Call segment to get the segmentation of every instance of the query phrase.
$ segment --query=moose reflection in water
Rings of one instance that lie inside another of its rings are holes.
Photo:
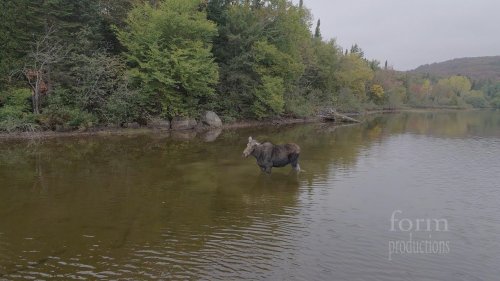
[[[247,147],[243,152],[243,156],[247,158],[250,154],[255,157],[259,166],[263,172],[270,174],[272,167],[283,167],[290,164],[295,171],[300,172],[300,166],[298,163],[298,159],[300,155],[300,148],[297,144],[291,143],[280,145],[275,145],[269,142],[260,143],[256,140],[249,136]]]

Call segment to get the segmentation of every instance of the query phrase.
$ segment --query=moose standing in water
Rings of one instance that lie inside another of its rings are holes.
[[[283,167],[290,164],[294,170],[298,172],[300,171],[300,167],[298,163],[298,159],[300,154],[300,147],[296,144],[292,143],[280,145],[275,145],[269,142],[260,143],[256,140],[252,139],[252,137],[249,137],[247,147],[243,152],[243,156],[247,158],[250,154],[256,158],[258,164],[263,172],[270,174],[272,167]]]

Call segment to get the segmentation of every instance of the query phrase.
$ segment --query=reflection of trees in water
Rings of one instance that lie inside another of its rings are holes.
[[[153,135],[87,138],[53,139],[30,145],[23,142],[0,143],[0,232],[4,233],[0,238],[0,268],[5,265],[2,253],[14,253],[8,265],[14,265],[18,256],[26,255],[27,260],[40,260],[66,246],[67,250],[59,256],[65,260],[83,252],[87,263],[98,264],[103,254],[126,262],[134,251],[146,245],[156,245],[164,255],[167,249],[176,253],[179,263],[191,253],[209,255],[206,251],[215,247],[216,236],[221,235],[230,240],[243,239],[228,234],[230,230],[243,232],[258,223],[264,228],[263,222],[278,224],[273,235],[284,240],[287,234],[278,230],[293,222],[302,183],[307,182],[311,186],[316,181],[325,181],[336,168],[350,168],[355,165],[360,152],[383,141],[385,137],[406,132],[447,137],[455,137],[479,132],[491,135],[498,134],[499,121],[498,114],[485,114],[477,112],[451,113],[408,113],[377,116],[360,125],[335,128],[325,123],[275,128],[259,128],[224,131],[214,143],[204,143],[202,138],[186,139],[168,137],[164,135]],[[275,170],[271,176],[261,174],[253,159],[242,159],[241,155],[249,135],[276,143],[295,142],[302,147],[301,166],[307,171],[298,176],[289,174],[290,167]],[[29,243],[23,239],[28,236],[37,238]],[[33,249],[38,249],[40,253],[22,254]],[[287,216],[287,222],[275,219],[280,216]],[[96,244],[100,245],[90,253],[90,248]]]
[[[204,248],[205,239],[191,240],[192,236],[207,237],[215,231],[229,227],[243,227],[251,225],[254,220],[252,214],[279,213],[284,206],[293,206],[298,188],[298,182],[275,178],[261,179],[252,165],[241,166],[240,147],[229,146],[231,140],[209,146],[200,140],[176,141],[165,138],[152,138],[148,136],[138,136],[131,138],[65,139],[45,141],[32,150],[26,151],[26,146],[19,143],[0,147],[19,159],[7,162],[2,159],[1,165],[11,168],[0,171],[1,178],[8,184],[8,188],[0,190],[0,213],[9,215],[0,223],[0,231],[8,230],[8,242],[20,256],[26,255],[28,260],[37,260],[67,245],[68,249],[63,255],[69,258],[79,253],[96,254],[111,251],[127,255],[125,248],[146,243],[162,243],[162,235],[167,230],[170,235],[174,235],[177,245],[190,245],[191,251]],[[22,252],[30,249],[20,246],[27,235],[38,238],[28,246],[42,251],[38,254],[30,255]],[[88,252],[91,244],[99,244],[101,248],[92,253]],[[281,190],[280,196],[266,196],[277,189]],[[11,267],[17,262],[13,257]],[[39,190],[45,190],[43,196]]]
[[[130,259],[136,247],[140,248],[145,245],[158,245],[157,251],[166,256],[168,251],[178,254],[174,262],[181,264],[194,253],[211,257],[204,250],[214,247],[213,241],[220,243],[236,243],[247,238],[229,233],[243,232],[259,221],[262,232],[271,224],[274,218],[296,208],[300,180],[295,176],[289,176],[287,171],[280,170],[269,176],[260,174],[253,159],[242,160],[240,156],[245,144],[246,131],[225,133],[215,144],[206,144],[198,139],[180,141],[159,137],[140,136],[49,140],[27,151],[21,143],[8,147],[16,165],[14,174],[3,172],[2,178],[11,181],[9,196],[2,196],[2,206],[13,206],[8,218],[0,223],[1,229],[9,229],[9,243],[22,246],[25,235],[37,236],[49,249],[33,242],[30,246],[41,250],[39,255],[28,256],[28,260],[38,260],[67,244],[69,250],[62,254],[63,261],[79,253],[109,255],[122,260]],[[311,182],[325,176],[332,163],[351,165],[355,160],[360,147],[365,143],[362,129],[353,127],[331,132],[314,125],[270,130],[257,130],[276,143],[294,141],[302,145],[304,166],[310,171],[299,176]],[[38,191],[26,187],[39,186],[42,182],[48,187],[43,199]],[[99,244],[100,248],[91,253],[88,248],[93,244]],[[28,247],[16,246],[15,251],[27,251]],[[93,264],[100,260],[87,258],[85,262]],[[273,256],[268,252],[261,250],[260,255]],[[279,236],[280,232],[274,229],[272,235]],[[216,235],[222,235],[223,239],[217,240]],[[241,141],[241,146],[233,145]],[[267,233],[260,233],[263,238]],[[25,180],[17,181],[26,176]]]
[[[482,136],[492,136],[499,137],[500,133],[498,129],[500,126],[500,111],[484,110],[482,111],[475,110],[471,111],[438,111],[416,112],[407,112],[398,114],[395,116],[391,114],[378,116],[372,120],[377,122],[384,127],[384,130],[391,134],[396,134],[405,132],[436,137],[450,138],[465,137],[477,135]]]

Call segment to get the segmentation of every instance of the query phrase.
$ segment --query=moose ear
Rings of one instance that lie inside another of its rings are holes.
[[[250,136],[248,140],[250,142],[253,140],[251,136]]]

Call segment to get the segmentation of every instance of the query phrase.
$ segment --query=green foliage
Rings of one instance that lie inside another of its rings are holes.
[[[306,77],[311,82],[313,87],[319,88],[323,90],[334,91],[336,86],[335,79],[335,75],[339,67],[340,56],[338,48],[334,41],[326,42],[319,40],[313,40],[313,55],[310,62],[307,63]]]
[[[326,100],[325,93],[318,89],[314,89],[310,91],[306,92],[308,90],[299,88],[300,91],[297,91],[289,95],[286,101],[285,108],[286,113],[294,117],[301,118],[309,117],[314,115],[317,113],[318,109],[326,106],[330,106],[333,104],[324,102]]]
[[[320,19],[318,19],[315,30],[314,37],[315,38],[321,39],[322,38],[321,31],[320,27],[321,23]]]
[[[356,53],[352,53],[343,57],[340,63],[340,70],[337,74],[337,78],[341,87],[348,88],[355,97],[357,99],[361,102],[365,101],[366,97],[366,89],[368,82],[372,80],[374,76],[374,74],[372,70],[369,66],[367,62],[363,59]],[[353,48],[357,47],[356,44]]]
[[[260,119],[281,116],[307,117],[326,107],[334,107],[341,111],[360,111],[369,109],[396,108],[408,105],[419,107],[500,107],[500,80],[482,65],[497,61],[496,57],[458,60],[459,65],[474,65],[473,69],[484,69],[476,75],[463,67],[441,76],[430,74],[405,73],[392,70],[386,63],[382,70],[379,61],[365,59],[363,50],[356,43],[344,52],[334,40],[322,40],[320,20],[313,26],[311,14],[302,1],[297,4],[287,0],[232,1],[228,0],[108,0],[86,0],[0,1],[0,94],[0,131],[48,129],[68,130],[131,122],[144,123],[152,117],[196,116],[202,110],[214,110],[225,120],[248,118]],[[30,92],[27,78],[33,74],[43,85],[43,90]],[[462,72],[468,76],[449,75]]]
[[[364,53],[362,49],[357,45],[359,44],[355,44],[351,46],[350,53],[351,55],[355,55],[361,58],[365,57],[364,56]]]
[[[391,109],[397,108],[402,106],[406,97],[406,89],[402,86],[398,86],[391,89],[385,93],[385,97],[384,106]]]
[[[148,116],[143,109],[148,107],[147,102],[147,98],[139,94],[135,91],[122,87],[117,90],[116,92],[112,93],[108,100],[103,109],[106,123],[111,124],[118,124],[130,122],[138,120],[146,120]]]
[[[500,97],[497,97],[491,100],[491,106],[495,108],[500,109]]]
[[[206,19],[206,13],[199,10],[200,1],[192,0],[172,0],[161,2],[157,9],[148,4],[138,5],[129,14],[127,21],[128,28],[118,30],[118,37],[127,50],[125,54],[131,68],[129,73],[137,87],[142,89],[142,94],[153,99],[150,103],[152,105],[151,112],[169,116],[184,115],[193,115],[199,106],[211,99],[214,92],[214,86],[218,80],[218,68],[213,59],[211,52],[211,39],[217,34],[216,25]]]
[[[12,79],[15,73],[20,71],[23,64],[23,59],[30,49],[31,36],[39,30],[40,28],[35,19],[35,12],[33,9],[33,1],[27,0],[12,1],[0,0],[0,55],[0,90],[7,90],[8,85],[13,83]]]
[[[79,63],[75,65],[72,69],[74,83],[71,87],[71,95],[67,97],[68,101],[59,106],[71,105],[76,108],[82,109],[98,118],[101,123],[109,123],[107,122],[117,123],[116,114],[116,105],[118,104],[116,100],[119,97],[128,97],[123,99],[132,102],[129,96],[138,94],[130,91],[129,92],[127,79],[125,75],[126,70],[125,65],[121,60],[117,58],[102,52],[96,52],[90,56],[84,55],[79,55],[76,59]],[[129,109],[134,103],[123,107]],[[111,102],[115,106],[109,106]],[[139,115],[134,115],[137,119]],[[111,114],[109,110],[113,111]]]
[[[262,85],[255,93],[255,100],[253,106],[253,111],[255,115],[259,120],[266,117],[277,116],[283,112],[284,106],[283,93],[284,95],[285,88],[283,84],[283,79],[278,77],[264,76],[262,78]]]
[[[14,89],[11,91],[4,92],[0,94],[0,101],[3,106],[9,106],[16,107],[21,112],[30,112],[30,103],[29,101],[31,97],[31,92],[29,89],[23,88],[17,88],[19,89]]]
[[[495,82],[489,81],[487,81],[481,88],[480,90],[486,95],[486,97],[493,99],[500,97],[500,81]]]
[[[347,88],[342,88],[339,92],[336,104],[336,106],[338,110],[343,112],[360,111],[362,110],[362,104],[358,98],[357,99],[355,95],[353,95],[351,89]]]
[[[462,108],[471,107],[482,108],[495,106],[496,88],[497,84],[489,82],[484,83],[482,82],[472,81],[468,78],[463,76],[451,76],[446,78],[436,79],[430,75],[421,76],[415,75],[409,80],[408,91],[408,97],[410,105],[414,106],[435,107],[449,107]]]
[[[381,85],[377,84],[373,84],[370,88],[370,95],[371,99],[375,101],[375,102],[379,102],[383,100],[384,96],[384,89]]]
[[[38,118],[44,127],[49,129],[56,130],[63,130],[86,129],[91,128],[97,124],[97,118],[93,115],[80,109],[76,108],[71,108],[66,106],[58,108],[50,107]]]
[[[256,73],[262,76],[266,75],[273,76],[280,76],[284,80],[291,81],[299,76],[302,70],[301,65],[292,59],[291,56],[278,50],[275,46],[265,41],[258,41],[252,46],[253,66]]]
[[[252,48],[257,41],[264,36],[264,27],[260,22],[258,14],[248,5],[224,5],[219,13],[225,16],[217,18],[218,24],[219,36],[215,39],[214,54],[217,62],[219,62],[220,70],[220,79],[217,88],[218,102],[215,106],[216,110],[224,115],[233,118],[248,118],[253,117],[252,105],[253,105],[255,89],[259,87],[259,75],[255,72],[252,59]]]
[[[31,111],[30,98],[31,100],[31,90],[20,88],[0,93],[0,99],[1,103],[0,112],[0,131],[5,131],[9,132],[21,130],[28,130],[32,131],[38,128],[35,123],[35,119]]]
[[[284,94],[286,90],[285,83],[292,83],[295,77],[299,77],[301,70],[301,65],[297,63],[288,55],[278,50],[275,46],[263,41],[257,41],[252,48],[253,64],[253,68],[255,72],[260,78],[260,83],[255,92],[255,99],[253,105],[253,112],[255,117],[260,118],[279,115],[283,112],[284,106]]]
[[[84,129],[92,127],[99,123],[97,117],[86,111],[73,105],[73,97],[70,91],[64,90],[56,90],[49,97],[46,108],[38,118],[41,125],[45,128],[54,130],[60,128],[65,130],[78,129]]]
[[[474,90],[464,94],[464,101],[468,104],[476,108],[484,108],[489,106],[488,102],[485,97],[485,95],[480,91]]]
[[[471,90],[471,84],[470,80],[466,77],[462,76],[453,76],[444,79],[440,79],[438,82],[438,86],[442,87],[446,91],[448,91],[448,94],[454,94],[458,96],[465,94]]]

